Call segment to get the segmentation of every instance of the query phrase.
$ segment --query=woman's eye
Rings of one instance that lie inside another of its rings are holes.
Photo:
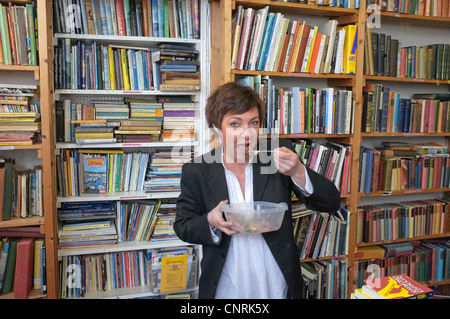
[[[229,126],[234,127],[239,127],[239,123],[235,122],[233,122],[229,124],[231,125]]]
[[[259,126],[259,121],[255,121],[251,122],[251,125],[254,126]]]

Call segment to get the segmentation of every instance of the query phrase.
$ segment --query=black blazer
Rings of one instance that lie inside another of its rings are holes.
[[[220,201],[229,199],[224,169],[221,160],[221,147],[182,166],[181,193],[177,201],[177,212],[174,229],[179,238],[186,242],[203,245],[203,257],[201,263],[202,271],[199,284],[199,298],[214,298],[217,286],[228,251],[230,240],[230,236],[220,232],[221,240],[217,243],[213,243],[207,218],[207,213],[217,206]],[[297,197],[301,200],[311,209],[324,212],[336,212],[340,206],[340,195],[334,184],[324,177],[307,168],[314,191],[308,198],[304,197],[289,177],[278,172],[271,174],[261,174],[261,168],[269,166],[270,163],[263,164],[257,155],[257,160],[253,164],[254,201],[281,202],[287,203],[289,208],[278,231],[262,233],[287,282],[289,296],[293,298],[302,298],[302,280],[298,250],[294,241],[291,211],[291,194],[293,189]],[[289,142],[285,145],[292,149]],[[217,159],[211,163],[212,158]]]

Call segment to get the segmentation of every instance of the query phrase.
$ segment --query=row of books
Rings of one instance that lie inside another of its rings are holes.
[[[422,16],[443,17],[450,17],[450,7],[448,1],[444,0],[417,1],[415,0],[389,0],[385,1],[377,0],[369,0],[366,4],[368,9],[373,9],[375,5],[376,11],[383,11],[400,13],[413,14]]]
[[[348,195],[350,190],[351,155],[352,153],[349,147],[344,145],[338,144],[333,142],[329,142],[322,144],[314,140],[306,139],[295,140],[293,144],[296,152],[303,163],[316,172],[325,177],[333,182],[342,195]]]
[[[150,154],[147,152],[125,152],[122,150],[91,150],[81,149],[77,150],[68,149],[62,150],[60,154],[56,155],[58,183],[58,193],[61,196],[78,196],[83,193],[103,194],[113,192],[143,191],[144,187],[144,182],[148,164],[150,160]]]
[[[320,26],[310,26],[304,21],[286,18],[283,14],[269,12],[269,5],[261,9],[245,8],[241,5],[236,10],[232,59],[232,68],[240,70],[258,70],[279,72],[356,74],[356,25],[347,25],[343,27],[337,27],[337,20],[332,20]]]
[[[449,103],[447,95],[431,94],[413,94],[411,98],[401,98],[400,94],[380,84],[369,84],[364,87],[363,94],[362,131],[367,132],[411,133],[444,133],[450,131],[450,120]]]
[[[174,38],[200,39],[200,9],[198,0],[97,0],[75,0],[68,4],[63,0],[59,0],[54,2],[54,17],[55,33],[89,34],[123,36],[167,37]],[[69,10],[73,11],[71,15],[66,14]]]
[[[7,4],[0,4],[0,64],[11,65],[27,65],[38,66],[38,44],[37,40],[38,36],[37,15],[35,1],[24,5],[14,5],[10,2]]]
[[[146,200],[147,201],[125,202],[120,203],[118,219],[118,238],[119,242],[134,241],[149,241],[155,227],[157,219],[157,214],[161,203],[160,201]]]
[[[133,90],[146,91],[150,90],[173,91],[199,91],[199,78],[198,67],[199,63],[196,59],[198,52],[192,46],[177,44],[159,44],[157,49],[150,49],[146,47],[135,47],[115,45],[107,45],[99,44],[95,41],[91,43],[79,40],[73,42],[69,39],[60,39],[54,49],[54,67],[55,71],[54,84],[56,89],[119,90]]]
[[[348,286],[347,281],[348,273],[347,266],[347,262],[346,258],[336,258],[328,260],[309,262],[305,262],[301,263],[302,274],[303,278],[303,299],[347,299]]]
[[[361,287],[363,280],[368,278],[366,271],[369,267],[377,276],[390,276],[400,274],[404,274],[419,282],[435,281],[440,282],[450,278],[450,266],[449,261],[450,255],[450,243],[447,238],[440,240],[433,240],[410,242],[395,244],[397,252],[387,256],[366,260],[355,261],[357,271],[355,273],[355,279],[358,287]]]
[[[280,87],[276,87],[271,78],[267,76],[246,76],[237,78],[236,81],[242,85],[248,86],[252,88],[259,94],[265,105],[266,111],[263,126],[263,132],[266,134],[316,134],[351,134],[353,123],[352,119],[354,106],[354,102],[351,91],[331,88]]]
[[[288,2],[304,4],[308,4],[320,6],[342,7],[343,8],[359,8],[360,2],[356,0],[288,0],[290,1],[285,1],[283,2]],[[275,1],[282,1],[280,0],[272,0]]]
[[[113,244],[117,243],[117,229],[115,223],[116,217],[115,202],[84,202],[83,203],[69,202],[62,203],[57,212],[58,226],[58,244],[60,248],[87,247],[89,246]]]
[[[22,171],[16,169],[14,159],[0,159],[0,220],[9,220],[14,217],[19,218],[24,218],[34,216],[43,216],[42,185],[42,166],[37,166],[30,170]]]
[[[178,238],[173,229],[173,225],[175,217],[176,209],[175,204],[169,200],[165,200],[130,202],[122,202],[119,207],[118,232],[118,242],[133,241],[163,241],[172,240]]]
[[[0,241],[0,294],[12,293],[14,299],[26,299],[29,295],[32,289],[39,291],[42,294],[46,294],[46,268],[45,247],[44,238],[39,238],[40,233],[29,232],[26,237],[15,236],[11,237],[6,237],[7,231],[3,230]]]
[[[179,192],[180,186],[182,167],[183,164],[190,161],[194,155],[190,150],[180,149],[182,150],[173,149],[173,151],[158,151],[153,154],[149,168],[146,174],[146,179],[144,182],[144,192]]]
[[[115,252],[93,255],[84,255],[62,256],[61,267],[60,293],[62,299],[77,298],[82,298],[97,293],[109,291],[121,288],[129,288],[143,286],[148,284],[146,272],[146,252],[142,250],[138,251]]]
[[[412,201],[374,205],[366,205],[358,207],[356,235],[356,244],[365,243],[379,242],[387,240],[394,240],[404,238],[413,238],[419,236],[425,236],[445,233],[447,230],[447,220],[449,213],[449,203],[446,199],[440,200],[430,200]]]
[[[326,213],[315,212],[307,210],[297,213],[295,217],[294,233],[300,254],[300,260],[311,258],[316,259],[324,257],[339,257],[346,254],[347,246],[347,238],[349,211],[343,207],[334,215]]]
[[[365,46],[364,73],[368,75],[373,75],[393,77],[423,79],[427,79],[446,80],[450,79],[450,68],[447,61],[450,59],[450,44],[438,43],[440,44],[420,45],[402,46],[398,39],[393,39],[389,34],[373,32],[368,26],[367,28]]]
[[[401,190],[416,190],[446,188],[450,186],[450,172],[449,167],[450,163],[449,154],[431,154],[413,155],[418,151],[398,151],[403,153],[403,155],[382,155],[387,153],[392,154],[396,150],[370,148],[362,146],[360,153],[360,163],[359,192],[369,194],[372,192],[383,191],[387,192]]]

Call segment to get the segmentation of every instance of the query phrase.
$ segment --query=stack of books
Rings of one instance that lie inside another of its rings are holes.
[[[175,103],[167,102],[163,104],[164,114],[164,122],[162,136],[162,141],[167,142],[195,141],[194,130],[195,102],[183,102]]]
[[[157,214],[157,218],[155,227],[152,234],[151,241],[165,241],[172,240],[178,238],[174,231],[173,226],[175,220],[176,212],[176,200],[162,200]]]
[[[0,145],[6,146],[9,145],[29,145],[34,143],[40,141],[40,110],[38,105],[31,104],[29,99],[33,97],[34,88],[36,90],[36,85],[18,85],[0,84]]]
[[[198,50],[188,45],[178,44],[160,44],[158,46],[159,50],[152,53],[153,62],[159,64],[161,81],[160,88],[161,91],[196,91],[200,90],[200,81],[198,68],[199,64],[198,57]]]
[[[160,140],[160,135],[161,131],[162,121],[149,119],[144,120],[134,119],[128,120],[121,120],[120,125],[116,131],[115,129],[115,135],[117,142],[126,143],[139,143],[156,142]]]
[[[355,290],[351,297],[353,299],[426,299],[433,296],[434,293],[432,289],[412,279],[405,274],[399,274],[401,275],[396,275],[378,278],[367,279],[362,287]]]
[[[95,119],[100,120],[118,120],[129,119],[129,106],[126,104],[118,104],[114,103],[112,104],[106,102],[106,103],[94,103],[95,111]]]
[[[77,144],[93,144],[114,143],[117,141],[114,135],[114,127],[109,125],[106,120],[75,120],[70,122],[72,127],[73,125],[75,132],[75,140]],[[65,134],[57,135],[58,137]]]
[[[149,169],[147,172],[146,179],[144,183],[144,190],[147,192],[177,192],[180,190],[181,170],[183,164],[191,160],[193,156],[191,152],[180,152],[160,151],[152,155]]]
[[[117,243],[117,233],[115,223],[115,204],[112,202],[85,202],[81,203],[62,203],[61,207],[58,211],[58,229],[59,247],[62,248],[87,246],[113,244]]]
[[[27,65],[38,66],[37,40],[36,42],[38,31],[36,23],[37,17],[36,7],[35,3],[29,3],[22,6],[18,5],[13,5],[10,1],[9,4],[0,4],[0,64],[11,65]]]

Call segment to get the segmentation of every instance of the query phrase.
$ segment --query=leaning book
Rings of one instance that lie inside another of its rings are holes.
[[[106,193],[107,177],[107,162],[105,157],[94,157],[86,156],[84,159],[84,193],[98,193],[102,194]]]

